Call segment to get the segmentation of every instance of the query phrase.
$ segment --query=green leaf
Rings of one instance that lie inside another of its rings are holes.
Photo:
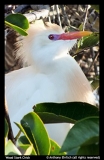
[[[5,20],[5,24],[11,28],[19,33],[24,36],[27,36],[28,34],[26,31],[19,27],[10,23],[6,21]]]
[[[99,144],[93,144],[89,145],[80,147],[80,149],[78,151],[77,155],[99,155]]]
[[[42,121],[36,113],[32,112],[31,112],[27,114],[22,118],[21,123],[21,125],[18,125],[17,123],[17,125],[22,131],[30,143],[31,144],[33,144],[33,146],[36,151],[37,155],[48,155],[50,150],[50,142],[48,134],[46,130]]]
[[[33,149],[33,145],[32,145],[30,146],[29,146],[24,154],[25,155],[35,155],[33,154],[32,153]]]
[[[96,137],[92,137],[85,141],[82,145],[83,146],[88,145],[99,142],[99,136],[94,136]]]
[[[48,155],[66,155],[66,153],[64,152],[60,153],[60,148],[61,148],[54,140],[50,139],[51,145],[50,154]]]
[[[25,138],[27,137],[23,135],[19,137],[17,141],[17,145],[22,148],[25,149],[27,149],[28,147],[25,148],[25,145],[28,145],[26,146],[30,145],[30,144],[27,138]]]
[[[78,28],[81,32],[83,29],[83,24],[82,22]]]
[[[7,136],[9,131],[9,127],[6,119],[5,120],[5,139]]]
[[[86,36],[79,40],[77,45],[78,47],[78,51],[77,51],[78,53],[80,48],[80,50],[85,48],[94,46],[95,45],[99,42],[99,34],[95,33],[94,33],[88,36]]]
[[[98,142],[99,142],[99,117],[88,117],[86,118],[81,120],[77,122],[76,123],[70,130],[67,135],[65,140],[61,148],[61,152],[68,152],[75,148],[79,147],[86,146],[90,145],[95,144]]]
[[[68,152],[67,151],[67,155],[77,155],[77,153],[80,147],[77,147],[73,149]]]
[[[99,14],[99,5],[91,5],[91,7],[97,11]]]
[[[17,145],[18,146],[25,151],[30,147],[30,146],[33,146],[31,142],[31,145],[30,144],[27,138],[25,137],[27,136],[22,135],[24,136],[21,136],[18,138]],[[37,155],[35,149],[32,147],[32,150],[31,155]],[[26,152],[26,153],[27,153],[28,152]]]
[[[24,29],[25,30],[29,28],[29,23],[27,19],[23,14],[18,13],[16,14],[11,14],[6,17],[5,20],[13,25],[18,26],[20,28]]]
[[[6,144],[5,147],[5,155],[21,155],[21,153],[17,148],[12,142],[10,139]]]
[[[15,123],[17,126],[21,131],[21,133],[22,131],[31,145],[32,143],[27,134],[22,125],[16,122]],[[30,132],[31,132],[31,131],[30,130]]]
[[[63,122],[74,123],[79,120],[86,117],[91,116],[95,116],[99,115],[99,113],[98,108],[90,104],[81,102],[69,102],[65,103],[43,103],[37,104],[34,108],[34,112],[36,112],[40,117],[44,123],[61,123]]]

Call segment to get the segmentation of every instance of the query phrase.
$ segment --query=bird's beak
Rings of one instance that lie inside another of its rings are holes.
[[[88,36],[93,33],[89,31],[74,31],[76,32],[65,33],[61,34],[59,38],[61,40],[71,40],[80,38],[84,36]]]

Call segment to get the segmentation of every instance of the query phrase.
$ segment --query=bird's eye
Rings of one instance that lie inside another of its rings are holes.
[[[54,34],[53,36],[52,34],[47,37],[51,40],[55,39],[54,38]]]

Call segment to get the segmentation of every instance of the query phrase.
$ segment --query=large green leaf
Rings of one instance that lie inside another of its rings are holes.
[[[50,154],[48,155],[66,155],[66,153],[64,152],[60,153],[60,148],[61,148],[54,140],[50,139],[51,145]]]
[[[77,147],[73,149],[68,152],[67,151],[67,155],[77,155],[77,153],[80,147]]]
[[[78,151],[77,155],[99,155],[99,144],[90,144],[92,145],[81,146],[79,150]]]
[[[9,130],[8,124],[6,118],[5,120],[5,139],[7,137]]]
[[[19,33],[24,36],[27,36],[28,34],[26,31],[19,27],[10,23],[6,21],[5,20],[5,24],[11,28]]]
[[[78,47],[77,53],[78,52],[80,51],[78,50],[84,49],[88,47],[91,47],[95,45],[99,42],[99,33],[94,33],[88,36],[86,36],[79,40],[77,45]]]
[[[33,144],[33,146],[35,149],[37,153],[37,155],[48,155],[50,150],[50,140],[48,136],[48,134],[46,130],[42,121],[36,113],[32,112],[29,113],[23,117],[21,121],[21,125],[20,125],[16,123],[17,125],[21,130],[24,134],[28,140],[30,144]]]
[[[99,141],[99,117],[95,116],[96,117],[88,117],[77,122],[76,123],[70,130],[67,135],[65,140],[61,148],[61,152],[68,152],[75,148],[79,147],[86,146],[98,143]]]
[[[27,19],[24,15],[18,13],[16,14],[12,14],[8,15],[5,19],[5,24],[10,27],[14,30],[21,34],[21,35],[26,36],[29,34],[25,31],[29,28],[29,23]]]
[[[38,104],[34,107],[34,111],[38,114],[44,123],[58,123],[65,122],[74,123],[79,120],[86,117],[91,116],[95,116],[99,115],[99,113],[98,108],[90,104],[81,102],[68,102],[66,103],[42,103]]]
[[[26,30],[29,28],[29,23],[27,19],[23,14],[18,13],[16,14],[11,14],[6,17],[5,20],[10,23],[23,29]]]
[[[5,147],[5,155],[21,155],[21,153],[18,149],[12,142],[10,139],[6,144]]]

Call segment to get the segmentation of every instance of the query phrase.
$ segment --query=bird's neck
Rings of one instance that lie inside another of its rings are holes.
[[[59,47],[61,48],[53,48],[53,44],[51,47],[51,45],[49,46],[50,50],[49,50],[45,47],[40,49],[40,47],[38,50],[38,47],[33,48],[33,52],[31,52],[32,57],[31,62],[31,63],[38,72],[48,74],[53,74],[55,72],[59,72],[60,70],[60,73],[63,65],[65,69],[67,66],[68,65],[64,63],[69,63],[69,59],[68,61],[69,55],[67,54],[68,52],[68,48],[65,48],[66,46],[67,45],[63,46],[63,48]],[[35,55],[34,53],[35,51]]]
[[[54,58],[48,61],[47,59],[43,59],[40,64],[38,62],[38,64],[36,63],[32,64],[33,68],[35,68],[35,72],[42,74],[53,75],[56,73],[56,74],[60,74],[60,75],[65,73],[62,73],[67,71],[67,67],[69,66],[68,58],[69,60],[69,55],[65,54],[67,55],[61,55],[57,56]]]

